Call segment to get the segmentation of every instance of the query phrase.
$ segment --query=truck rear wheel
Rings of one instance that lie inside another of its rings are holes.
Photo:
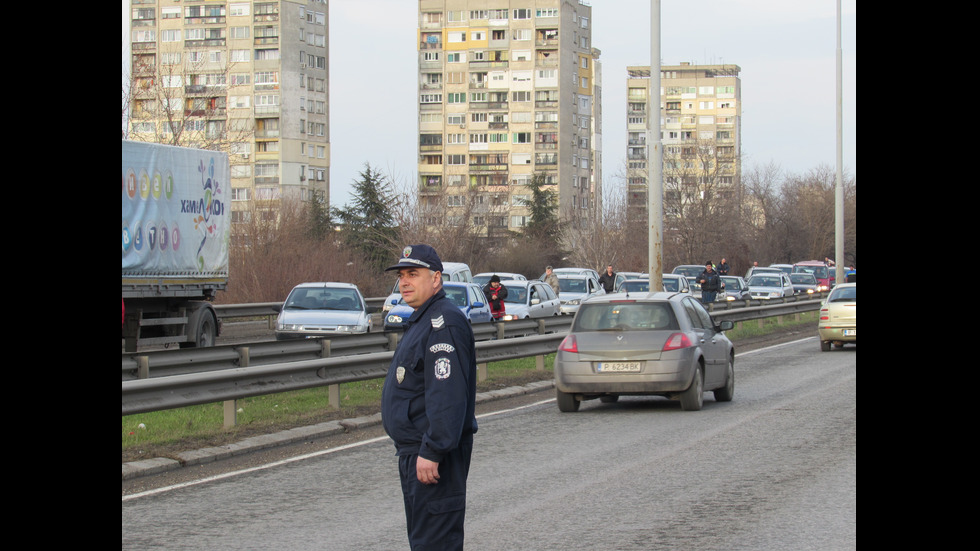
[[[204,310],[197,315],[194,324],[189,327],[191,330],[188,335],[192,340],[180,343],[180,348],[210,347],[216,345],[217,333],[217,323],[214,316],[210,310]]]

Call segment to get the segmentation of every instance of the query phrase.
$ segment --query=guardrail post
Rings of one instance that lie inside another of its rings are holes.
[[[477,369],[478,381],[481,382],[486,381],[488,377],[488,363],[481,363],[477,365]]]
[[[138,356],[136,359],[138,368],[137,369],[137,375],[138,379],[145,379],[149,378],[149,360],[148,356]]]
[[[275,330],[276,326],[276,322],[278,317],[277,315],[269,315],[267,319],[268,319],[269,329],[271,330]]]
[[[537,321],[538,328],[537,331],[539,335],[547,334],[546,333],[546,323],[544,319],[540,317]]]
[[[497,323],[496,326],[497,333],[497,337],[495,337],[499,340],[504,338],[505,334],[505,324],[503,323]]]
[[[335,409],[340,409],[340,398],[339,383],[328,385],[328,408]],[[320,356],[326,358],[331,356],[331,341],[328,339],[323,339],[320,341],[321,345],[321,349]]]
[[[223,404],[223,412],[224,428],[228,429],[237,425],[237,400],[226,400]],[[250,359],[248,346],[236,349],[238,353],[238,367],[249,367]]]

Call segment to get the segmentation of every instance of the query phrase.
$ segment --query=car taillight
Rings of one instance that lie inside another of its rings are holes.
[[[685,333],[673,333],[667,340],[661,351],[667,351],[686,348],[693,346],[690,340]]]
[[[829,310],[827,309],[821,309],[820,313],[820,320],[829,320]]]
[[[559,345],[559,350],[574,353],[578,353],[577,346],[577,341],[574,335],[567,335],[563,340],[560,346]]]

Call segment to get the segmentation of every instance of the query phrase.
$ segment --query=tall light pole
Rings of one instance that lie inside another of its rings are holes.
[[[663,204],[662,149],[660,123],[661,119],[661,64],[660,41],[660,0],[651,0],[651,33],[650,94],[648,112],[648,150],[647,161],[648,177],[647,203],[649,230],[648,237],[649,289],[652,293],[662,291],[663,257]]]
[[[842,174],[843,155],[842,150],[842,60],[841,35],[841,0],[837,0],[837,47],[836,51],[837,89],[836,105],[837,123],[836,183],[835,190],[835,251],[836,271],[836,280],[839,284],[844,281],[844,194]]]

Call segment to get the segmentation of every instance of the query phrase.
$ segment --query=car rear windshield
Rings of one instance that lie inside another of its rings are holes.
[[[578,292],[583,293],[587,292],[587,283],[585,278],[559,278],[559,287],[561,292]]]
[[[828,299],[829,302],[856,302],[856,287],[837,287],[832,292]]]
[[[611,330],[641,331],[654,330],[675,330],[679,328],[678,323],[669,304],[665,302],[629,302],[615,302],[587,303],[582,305],[576,317],[572,332]]]
[[[796,273],[790,275],[791,282],[799,284],[816,284],[816,279],[812,274]]]

